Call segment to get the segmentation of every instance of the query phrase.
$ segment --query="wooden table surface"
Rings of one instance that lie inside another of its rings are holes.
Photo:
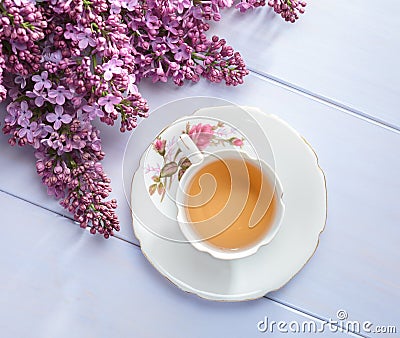
[[[167,123],[191,112],[175,112],[161,116],[151,115],[131,134],[120,134],[118,129],[100,125],[105,153],[104,167],[112,181],[114,197],[118,199],[121,230],[115,237],[105,240],[80,229],[57,203],[47,195],[35,170],[33,152],[29,149],[9,147],[6,136],[0,136],[0,203],[1,217],[0,262],[0,337],[249,337],[297,335],[308,337],[311,333],[258,332],[257,323],[267,317],[271,321],[298,322],[313,320],[317,323],[336,318],[337,311],[346,310],[349,320],[372,323],[372,330],[384,326],[396,326],[397,334],[366,332],[332,332],[328,329],[316,336],[336,336],[394,337],[400,335],[400,155],[400,62],[397,54],[400,50],[400,1],[390,0],[381,3],[369,0],[319,2],[310,0],[305,15],[294,25],[286,24],[266,10],[257,10],[244,15],[231,10],[224,11],[222,22],[212,28],[212,32],[226,38],[245,58],[251,71],[243,86],[232,88],[205,82],[178,88],[170,84],[141,83],[140,89],[153,110],[169,101],[190,96],[215,96],[243,105],[257,106],[284,119],[302,134],[316,150],[327,180],[328,200],[328,220],[316,253],[303,270],[283,288],[255,301],[239,303],[222,303],[207,301],[181,291],[159,274],[146,260],[133,233],[122,168],[125,146],[130,136],[137,144],[137,152],[128,155],[136,162],[150,142]]]

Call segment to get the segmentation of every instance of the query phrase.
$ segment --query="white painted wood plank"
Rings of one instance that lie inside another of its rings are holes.
[[[273,294],[272,297],[321,315],[331,316],[342,308],[348,311],[351,320],[370,320],[383,324],[398,323],[397,305],[400,300],[400,271],[398,265],[400,258],[397,241],[400,235],[399,223],[400,215],[398,207],[400,184],[398,174],[400,167],[400,160],[396,154],[400,146],[400,135],[338,111],[332,108],[272,86],[250,88],[249,86],[239,89],[235,101],[244,104],[255,104],[262,107],[265,111],[274,113],[288,121],[311,143],[317,152],[321,165],[327,175],[328,195],[328,220],[327,227],[315,256],[294,281],[301,280],[299,284],[292,282],[284,289]],[[164,117],[155,115],[142,125],[148,131]],[[214,95],[225,97],[223,88]],[[169,97],[174,98],[175,93],[171,92]]]
[[[400,21],[398,17],[400,2],[396,0],[389,0],[381,3],[371,0],[348,0],[321,1],[309,0],[305,14],[293,25],[288,24],[265,8],[242,14],[230,9],[223,12],[221,22],[213,26],[212,32],[226,39],[228,43],[241,52],[250,68],[280,79],[291,84],[338,102],[400,127],[400,111],[398,107],[400,94],[400,69],[398,59],[400,48]]]
[[[152,86],[144,84],[141,91],[150,99],[152,107],[180,97],[192,95],[212,95],[228,98],[243,105],[256,105],[285,119],[307,138],[319,155],[320,163],[326,174],[328,187],[328,223],[315,256],[301,273],[283,289],[273,294],[274,298],[327,318],[334,315],[340,307],[348,311],[351,319],[370,320],[379,323],[396,320],[397,306],[400,300],[399,284],[400,274],[398,263],[400,259],[396,241],[400,234],[398,205],[400,186],[399,176],[400,160],[397,154],[400,144],[400,136],[392,132],[266,82],[254,76],[250,76],[245,86],[232,89],[221,86],[211,86],[204,82],[194,86],[186,86],[183,90],[163,85]],[[134,242],[131,226],[129,207],[124,201],[121,167],[124,148],[128,135],[120,136],[116,129],[102,127],[104,146],[107,156],[103,165],[113,181],[114,195],[120,199],[119,213],[122,225],[121,236]],[[31,183],[35,178],[34,174],[28,174],[16,164],[10,167],[6,152],[2,152],[2,166],[4,174],[0,176],[0,187],[46,205],[48,200],[32,189],[31,195],[20,189],[14,176]],[[183,115],[190,113],[181,111],[164,116],[153,115],[133,133],[138,151],[129,155],[137,162],[144,149],[164,125]]]
[[[266,299],[243,303],[223,303],[207,301],[175,289],[148,264],[137,247],[117,239],[103,240],[92,236],[86,231],[82,231],[69,220],[0,192],[2,235],[0,241],[0,267],[1,271],[0,296],[0,336],[13,338],[94,337],[99,338],[122,337],[258,337],[262,334],[257,331],[257,323],[268,316],[269,320],[301,323],[310,319]],[[335,334],[327,330],[323,336],[343,336],[346,334]],[[281,336],[276,327],[274,333],[267,332],[268,336]],[[306,333],[299,336],[310,336]]]
[[[2,169],[2,175],[0,175],[0,190],[6,191],[19,197],[27,200],[35,204],[39,204],[55,212],[69,214],[64,212],[63,208],[53,199],[47,196],[45,187],[41,182],[41,178],[37,175],[35,165],[36,159],[31,148],[27,147],[11,146],[7,143],[8,137],[1,132],[0,133],[0,162]],[[1,113],[2,119],[4,115]]]

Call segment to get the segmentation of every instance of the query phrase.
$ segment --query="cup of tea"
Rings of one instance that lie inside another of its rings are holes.
[[[212,153],[202,154],[188,134],[182,134],[178,141],[179,148],[192,164],[186,171],[181,178],[176,196],[176,203],[178,211],[177,218],[181,230],[186,239],[198,250],[207,252],[216,258],[226,260],[244,258],[257,252],[259,248],[270,243],[279,230],[285,209],[282,186],[273,168],[265,162],[251,157],[243,151],[235,149],[229,149],[219,150]]]

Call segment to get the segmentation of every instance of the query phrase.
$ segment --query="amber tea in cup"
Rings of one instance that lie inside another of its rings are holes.
[[[178,142],[179,146],[185,156],[189,158],[192,164],[186,171],[181,178],[176,196],[177,218],[181,231],[186,238],[196,249],[206,252],[219,259],[234,259],[246,257],[257,252],[260,247],[271,242],[279,229],[284,212],[282,187],[278,178],[271,166],[262,160],[249,157],[244,151],[230,149],[220,150],[213,153],[205,154],[200,151],[188,135],[182,134]]]
[[[216,159],[195,172],[190,179],[186,192],[185,211],[189,224],[197,235],[210,244],[221,249],[237,250],[249,247],[261,241],[271,228],[275,219],[277,204],[274,188],[274,182],[269,182],[259,167],[243,159]],[[216,189],[211,189],[213,185]]]

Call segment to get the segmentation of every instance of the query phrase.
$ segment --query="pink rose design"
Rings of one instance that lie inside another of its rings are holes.
[[[243,140],[236,138],[232,140],[231,143],[236,146],[240,146],[239,147],[243,146]]]
[[[214,131],[211,125],[209,124],[204,124],[199,123],[199,124],[192,126],[188,133],[190,137],[199,149],[201,151],[205,149],[209,144],[211,140],[213,137]]]
[[[156,139],[156,140],[153,144],[154,149],[162,156],[164,156],[165,152],[166,140]]]

